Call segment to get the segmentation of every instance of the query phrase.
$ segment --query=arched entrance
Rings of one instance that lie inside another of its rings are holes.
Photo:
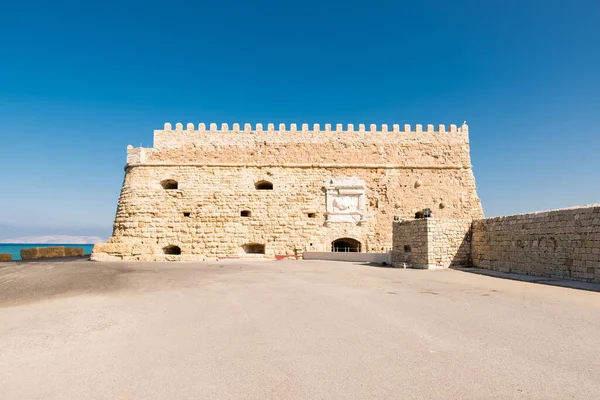
[[[333,241],[331,251],[334,252],[361,252],[361,243],[355,239],[349,238],[340,238]]]

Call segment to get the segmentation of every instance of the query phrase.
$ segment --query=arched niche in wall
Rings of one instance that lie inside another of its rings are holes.
[[[273,183],[265,180],[262,180],[255,183],[255,189],[258,190],[273,190]]]
[[[173,255],[180,255],[181,253],[181,248],[175,245],[169,245],[163,248],[163,250],[164,254]]]
[[[242,246],[243,249],[246,254],[265,254],[265,246],[264,244],[254,243],[247,243]]]
[[[166,190],[171,190],[178,189],[178,183],[176,180],[170,179],[166,179],[162,181],[161,182],[161,186]]]

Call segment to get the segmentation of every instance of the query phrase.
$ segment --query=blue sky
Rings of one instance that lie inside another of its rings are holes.
[[[152,1],[54,2],[26,0],[2,4],[0,23],[0,239],[15,234],[85,234],[109,236],[123,177],[127,144],[151,146],[153,129],[159,129],[165,122],[362,123],[459,124],[466,119],[470,127],[472,158],[478,189],[487,217],[600,202],[600,3],[596,1],[370,1],[228,1],[162,2]]]

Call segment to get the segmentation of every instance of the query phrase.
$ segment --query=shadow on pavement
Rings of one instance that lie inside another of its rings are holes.
[[[470,267],[451,267],[451,269],[463,272],[471,273],[504,279],[515,280],[525,282],[536,283],[541,284],[589,291],[600,292],[600,284],[587,282],[566,280],[557,278],[533,276],[528,275],[495,271]]]
[[[90,254],[82,256],[64,257],[40,258],[39,259],[15,260],[7,261],[0,264],[1,268],[3,264],[16,263],[22,264],[31,263],[46,262],[44,263],[53,262],[61,262],[78,261],[76,262],[83,261],[90,261]]]
[[[366,262],[358,264],[360,265],[372,267],[385,268],[394,268],[392,265],[384,262],[385,263]]]

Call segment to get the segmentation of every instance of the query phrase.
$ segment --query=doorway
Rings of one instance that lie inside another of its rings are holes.
[[[349,238],[340,238],[332,241],[332,247],[331,252],[361,252],[361,243],[355,239]]]

